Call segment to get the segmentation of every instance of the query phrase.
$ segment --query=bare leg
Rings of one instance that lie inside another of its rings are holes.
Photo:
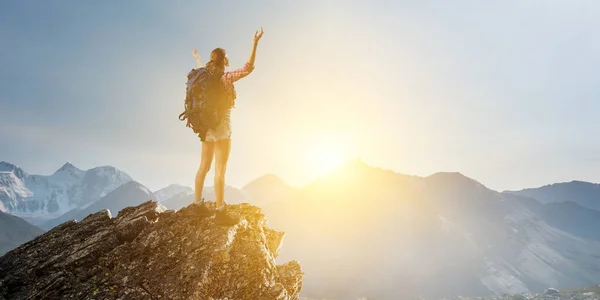
[[[225,204],[224,199],[225,176],[227,164],[231,146],[231,142],[230,138],[225,140],[220,140],[215,142],[215,173],[214,184],[216,200],[216,207],[219,208]]]
[[[202,199],[202,194],[206,175],[209,171],[211,166],[214,154],[215,144],[214,142],[202,142],[201,159],[200,166],[196,174],[195,183],[195,198],[194,202],[200,202]]]

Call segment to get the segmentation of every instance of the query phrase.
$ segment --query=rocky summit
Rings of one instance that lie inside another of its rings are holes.
[[[220,226],[215,223],[214,214],[204,214],[198,206],[191,205],[178,211],[166,210],[157,202],[149,201],[138,206],[125,208],[113,219],[107,209],[88,216],[80,222],[69,221],[0,257],[0,299],[236,299],[298,299],[302,284],[303,273],[298,262],[292,261],[278,266],[275,262],[284,234],[268,228],[266,219],[258,207],[247,204],[232,205],[228,208],[233,215],[240,217],[240,222],[233,226]]]

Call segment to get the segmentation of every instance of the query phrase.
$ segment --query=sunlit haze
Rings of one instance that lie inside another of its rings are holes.
[[[58,298],[147,299],[365,299],[600,299],[600,18],[600,0],[394,1],[367,0],[101,1],[61,0],[0,1],[0,299]],[[196,130],[216,124],[207,134],[213,143],[202,144],[197,134],[178,118],[182,112]],[[210,108],[229,107],[235,89],[237,97],[230,118]],[[197,68],[197,55],[210,72]],[[225,160],[231,136],[231,153]]]
[[[226,182],[238,188],[266,173],[275,173],[293,186],[304,186],[348,160],[358,157],[369,164],[402,173],[425,176],[441,171],[458,171],[497,190],[526,188],[576,179],[600,183],[599,95],[600,1],[513,1],[257,1],[168,2],[164,1],[87,2],[5,1],[0,6],[0,160],[9,161],[34,174],[50,174],[67,161],[82,169],[113,164],[153,190],[175,183],[192,186],[200,158],[200,140],[176,118],[183,109],[186,73],[196,65],[190,51],[196,46],[204,63],[215,46],[227,49],[232,68],[242,66],[250,54],[253,31],[263,26],[266,32],[258,48],[255,72],[237,83],[238,100],[233,113],[232,148]],[[206,184],[212,185],[212,170]]]

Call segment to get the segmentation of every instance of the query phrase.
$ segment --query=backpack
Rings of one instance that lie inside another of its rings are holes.
[[[202,68],[193,69],[187,74],[186,91],[186,96],[184,104],[184,111],[178,116],[181,121],[187,120],[186,126],[192,128],[194,132],[199,136],[203,142],[205,139],[207,130],[216,128],[219,121],[220,113],[222,107],[225,101],[225,91],[222,83],[220,77],[214,75],[204,67]]]

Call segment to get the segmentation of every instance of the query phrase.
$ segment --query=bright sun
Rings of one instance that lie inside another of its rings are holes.
[[[317,175],[322,175],[334,169],[348,160],[350,155],[348,145],[346,145],[340,141],[330,140],[322,140],[314,143],[308,147],[306,155],[306,167],[308,168]]]

